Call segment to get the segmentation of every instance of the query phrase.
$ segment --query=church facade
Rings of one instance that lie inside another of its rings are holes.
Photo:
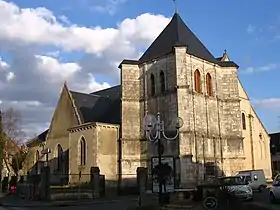
[[[175,13],[171,21],[142,56],[139,60],[123,60],[119,67],[121,72],[121,84],[111,88],[87,94],[70,91],[65,84],[63,89],[49,129],[43,139],[35,138],[29,142],[31,163],[26,167],[26,171],[30,170],[31,165],[41,160],[45,160],[45,156],[36,158],[36,153],[45,148],[51,148],[50,159],[56,160],[51,166],[58,174],[76,174],[80,171],[84,174],[89,173],[90,167],[99,166],[102,174],[109,179],[125,185],[129,184],[129,180],[135,179],[137,167],[147,167],[151,171],[151,157],[156,156],[157,152],[154,145],[145,138],[143,128],[143,118],[147,113],[155,115],[159,111],[165,123],[165,131],[172,136],[175,132],[174,118],[181,117],[184,123],[177,140],[168,142],[163,139],[164,149],[164,155],[175,157],[176,178],[181,188],[204,180],[210,177],[215,177],[223,175],[233,175],[240,170],[263,169],[267,179],[271,179],[271,165],[269,139],[268,134],[254,110],[237,74],[238,65],[230,59],[226,51],[221,57],[215,58],[185,24],[179,15]],[[68,176],[68,182],[75,182],[75,178]],[[44,148],[39,146],[44,142]]]

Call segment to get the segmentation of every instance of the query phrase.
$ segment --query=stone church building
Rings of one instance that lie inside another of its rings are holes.
[[[153,114],[160,112],[165,124],[166,134],[171,135],[175,134],[174,118],[181,117],[184,122],[177,140],[168,142],[163,139],[164,149],[164,155],[171,155],[175,158],[176,178],[181,188],[204,180],[209,177],[225,175],[234,175],[238,170],[257,169],[263,169],[267,179],[271,179],[271,165],[269,139],[268,134],[251,105],[249,98],[241,84],[237,74],[238,65],[230,59],[226,52],[220,57],[214,57],[186,25],[176,12],[171,21],[146,51],[139,60],[123,60],[119,66],[121,75],[120,85],[89,94],[70,91],[65,83],[63,88],[49,128],[45,132],[28,142],[29,153],[25,166],[26,172],[35,167],[35,174],[39,171],[39,163],[46,160],[46,155],[41,155],[41,150],[48,148],[52,151],[48,156],[54,182],[64,179],[67,175],[67,182],[76,182],[80,171],[83,179],[88,179],[82,174],[89,174],[90,167],[97,165],[100,169],[100,173],[105,175],[106,179],[123,185],[127,184],[136,177],[136,169],[140,166],[147,167],[150,171],[151,157],[156,155],[155,145],[147,140],[144,136],[143,127],[143,119],[146,113]]]

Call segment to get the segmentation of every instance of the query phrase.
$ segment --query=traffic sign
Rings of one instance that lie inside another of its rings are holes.
[[[203,205],[206,210],[216,210],[218,206],[218,202],[216,198],[214,197],[208,197],[203,201]]]

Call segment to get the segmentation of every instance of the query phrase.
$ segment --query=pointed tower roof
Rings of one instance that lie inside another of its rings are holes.
[[[218,65],[222,67],[230,67],[239,68],[239,66],[234,62],[226,59],[222,61],[222,57],[218,58],[215,58],[190,29],[186,25],[177,12],[176,11],[170,22],[155,40],[149,47],[139,60],[129,60],[125,59],[120,63],[119,68],[124,64],[138,65],[145,62],[153,60],[173,52],[173,47],[185,46],[187,49],[187,53],[202,59]]]
[[[216,61],[214,57],[196,36],[187,26],[181,18],[179,14],[175,13],[170,22],[161,33],[150,46],[138,61],[143,62],[148,61],[158,57],[172,52],[174,46],[186,46],[188,53],[195,56],[208,61],[212,62]]]

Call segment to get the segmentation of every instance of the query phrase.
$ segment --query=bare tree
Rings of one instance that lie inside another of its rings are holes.
[[[21,151],[11,151],[13,146],[12,144],[19,146],[23,144],[25,137],[26,136],[22,129],[22,116],[20,111],[13,108],[7,108],[9,109],[3,111],[2,114],[2,127],[4,135],[5,142],[4,145],[4,152],[6,157],[8,158],[12,157],[12,161],[11,164],[16,174],[21,168],[22,163],[23,161],[23,157]],[[13,142],[7,142],[8,139],[12,141]]]
[[[20,111],[13,108],[8,108],[8,109],[2,112],[2,120],[3,130],[6,135],[15,143],[18,145],[21,145],[26,136],[22,129],[22,115]]]

